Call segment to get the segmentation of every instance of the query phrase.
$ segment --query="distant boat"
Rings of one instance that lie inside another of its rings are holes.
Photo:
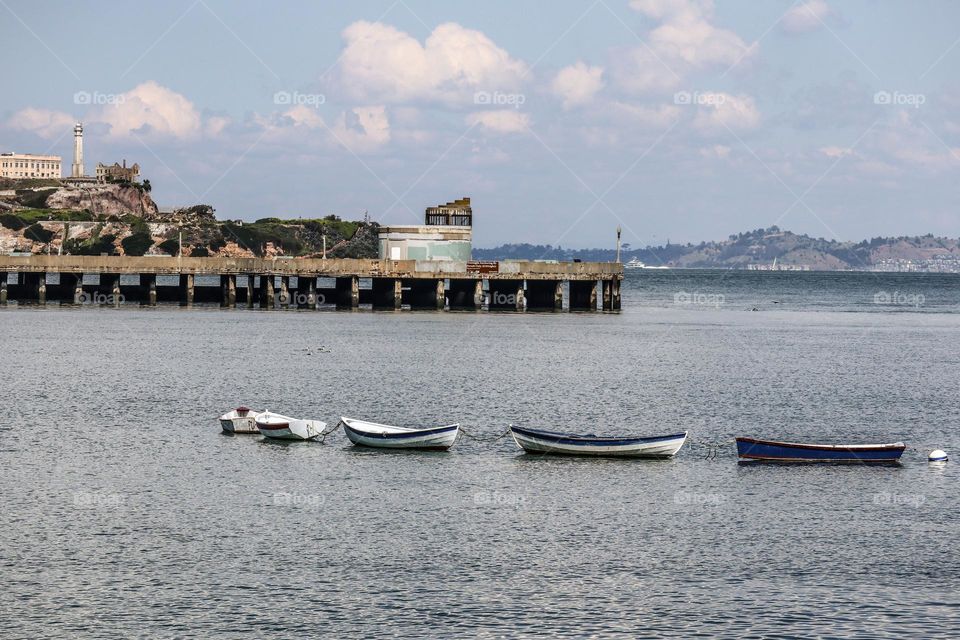
[[[272,439],[297,440],[313,440],[322,434],[327,425],[323,421],[296,419],[267,411],[259,415],[256,420],[256,425],[262,435]]]
[[[840,444],[836,445],[818,444],[806,444],[753,439],[739,436],[736,440],[738,455],[742,460],[752,460],[790,462],[829,462],[852,463],[891,463],[898,462],[905,448],[905,444],[901,442],[885,444]]]
[[[243,406],[241,406],[233,410],[220,416],[219,420],[223,431],[228,433],[245,434],[251,434],[260,433],[256,423],[256,419],[262,412],[255,411]]]
[[[590,434],[578,435],[516,427],[511,425],[510,430],[517,445],[529,453],[539,453],[573,455],[654,458],[662,458],[674,456],[683,445],[687,436],[686,432],[661,436],[638,437],[632,436],[609,437]]]
[[[658,266],[654,266],[648,265],[634,257],[629,261],[623,265],[623,269],[667,269],[670,267],[664,265]]]
[[[456,442],[460,427],[458,423],[445,426],[422,428],[407,428],[369,422],[353,418],[341,417],[345,433],[350,441],[356,445],[381,448],[435,450],[447,450]]]

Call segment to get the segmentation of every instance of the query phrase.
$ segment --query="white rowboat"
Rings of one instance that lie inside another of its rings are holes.
[[[297,419],[266,411],[256,418],[256,425],[262,435],[272,439],[297,440],[313,440],[322,434],[327,425],[323,421]]]
[[[516,427],[511,425],[510,430],[517,445],[526,451],[532,453],[540,453],[574,455],[655,458],[671,457],[677,453],[684,443],[687,436],[686,432],[671,435],[647,437],[609,437],[590,434],[576,435]]]
[[[454,444],[459,433],[459,424],[452,424],[446,426],[414,429],[374,423],[352,418],[341,417],[341,423],[348,438],[353,444],[371,447],[406,449],[446,450]]]

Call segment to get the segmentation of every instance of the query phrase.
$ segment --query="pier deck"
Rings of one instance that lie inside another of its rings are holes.
[[[233,307],[238,303],[265,308],[315,308],[320,304],[335,304],[341,308],[355,308],[364,303],[377,308],[477,308],[521,310],[563,310],[565,290],[569,310],[619,309],[623,269],[620,263],[509,261],[475,261],[471,262],[355,259],[134,257],[110,256],[32,256],[0,256],[0,305],[10,300],[39,303],[56,300],[79,304],[90,300],[135,301],[152,306],[159,300],[176,300],[183,304],[219,301],[223,307]],[[196,277],[220,276],[220,287],[197,285]],[[157,285],[157,276],[179,276],[178,286]],[[122,276],[139,276],[139,285],[120,284]],[[334,279],[334,287],[318,287],[318,279]],[[99,275],[97,285],[83,281],[87,275]],[[48,274],[58,274],[57,283],[48,282]],[[9,283],[9,274],[17,274],[17,284]],[[361,288],[360,280],[370,280],[370,288]],[[296,289],[291,289],[291,278],[296,278]],[[237,287],[238,275],[246,286]]]

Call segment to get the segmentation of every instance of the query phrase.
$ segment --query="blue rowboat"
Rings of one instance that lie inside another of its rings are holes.
[[[880,463],[898,463],[906,445],[901,442],[885,444],[838,445],[809,444],[761,440],[752,438],[738,437],[736,441],[739,459],[745,460],[792,462]]]
[[[459,432],[459,423],[445,426],[413,429],[369,422],[353,418],[341,417],[341,423],[349,440],[356,445],[380,448],[434,450],[447,450],[455,443]]]
[[[673,456],[683,445],[687,436],[686,432],[663,436],[641,437],[609,437],[590,434],[577,435],[517,427],[511,425],[510,430],[517,445],[529,453],[540,453],[574,455],[661,458]]]

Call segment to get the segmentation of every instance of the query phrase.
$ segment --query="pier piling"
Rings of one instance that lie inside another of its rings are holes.
[[[504,279],[497,280],[491,279],[489,282],[489,308],[492,309],[521,311],[525,308],[524,280]]]
[[[227,308],[236,308],[236,275],[232,274],[224,274],[220,276],[221,298],[221,306]]]
[[[372,287],[373,307],[376,309],[400,309],[402,302],[402,280],[398,278],[375,278],[372,282]]]
[[[274,275],[270,274],[271,275],[260,275],[260,307],[264,309],[270,309],[274,308],[275,298],[275,286]]]
[[[609,311],[613,310],[613,292],[612,281],[603,280],[602,283],[602,309],[605,311]]]
[[[4,271],[5,272],[0,272],[0,305],[6,305],[8,298],[8,273]]]
[[[60,295],[62,300],[72,300],[72,304],[77,305],[82,304],[85,299],[83,293],[82,282],[83,274],[59,273],[60,283]]]
[[[255,304],[255,274],[247,274],[246,279],[246,304],[248,308],[253,308]]]
[[[296,305],[298,309],[316,309],[317,305],[317,279],[313,276],[298,276]]]
[[[280,281],[280,293],[278,302],[280,307],[285,308],[289,307],[290,303],[290,276],[281,276]]]
[[[441,310],[445,308],[445,283],[443,279],[411,279],[404,282],[409,288],[407,300],[411,307],[417,309],[439,309]]]
[[[336,307],[339,309],[356,309],[359,305],[360,296],[359,285],[359,278],[354,275],[349,277],[339,277],[335,279],[336,295]]]
[[[528,280],[526,284],[527,288],[526,295],[527,309],[532,310],[562,310],[563,294],[562,288],[563,284],[562,281],[546,280]]]
[[[23,289],[25,299],[40,304],[45,304],[46,300],[46,274],[43,272],[27,272],[19,274],[19,282],[23,285],[19,288]]]
[[[139,276],[142,303],[148,306],[156,306],[158,297],[157,286],[157,275],[149,273],[141,273]]]
[[[579,281],[571,280],[569,284],[570,291],[569,294],[571,310],[596,310],[597,306],[597,280],[587,280]]]
[[[448,294],[449,296],[449,305],[451,309],[477,309],[481,307],[483,303],[483,293],[482,280],[478,279],[459,279],[451,278]]]
[[[194,274],[180,274],[180,300],[182,305],[187,306],[193,306],[195,295],[195,281]]]

